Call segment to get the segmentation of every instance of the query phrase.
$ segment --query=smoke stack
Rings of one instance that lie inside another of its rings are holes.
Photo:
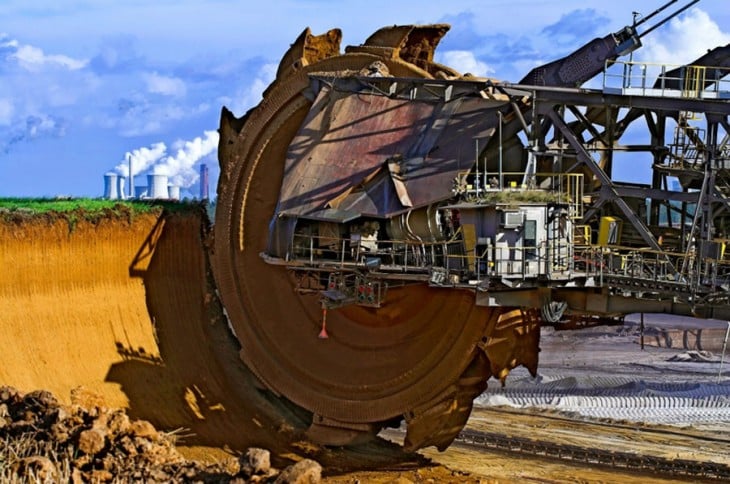
[[[206,163],[201,163],[200,168],[200,200],[207,200],[209,197],[209,178],[208,167]]]
[[[134,198],[134,179],[131,153],[127,152],[126,155],[128,160],[129,168],[129,193],[128,198]]]
[[[158,174],[148,174],[148,196],[153,199],[169,199],[168,190],[168,180],[166,175]]]
[[[104,198],[114,200],[118,198],[117,185],[117,174],[113,172],[109,172],[104,175],[104,182],[105,186],[104,191]]]

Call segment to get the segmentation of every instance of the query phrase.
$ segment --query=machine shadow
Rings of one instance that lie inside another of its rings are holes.
[[[208,238],[207,218],[201,208],[200,213],[163,213],[129,267],[130,277],[142,279],[145,289],[149,320],[140,324],[152,324],[160,355],[153,355],[117,342],[117,349],[124,361],[111,365],[105,381],[118,383],[129,399],[129,417],[148,420],[158,428],[169,431],[180,429],[182,445],[226,447],[235,451],[254,446],[269,448],[274,452],[282,451],[281,442],[289,442],[305,424],[291,407],[258,388],[255,378],[239,358],[240,346],[229,330],[215,291],[205,245]]]
[[[131,418],[148,420],[160,430],[178,432],[180,445],[214,447],[237,453],[251,447],[262,447],[271,450],[274,465],[289,464],[291,454],[310,456],[326,466],[329,474],[394,465],[419,466],[430,465],[421,455],[404,453],[401,447],[381,439],[357,448],[328,449],[305,443],[303,434],[311,421],[311,414],[264,389],[239,356],[241,347],[229,328],[216,292],[208,256],[209,224],[202,208],[199,213],[163,213],[129,266],[130,277],[141,279],[144,285],[149,320],[143,324],[152,324],[159,350],[159,356],[117,342],[117,351],[124,360],[111,366],[105,380],[119,384],[129,401],[128,413]]]

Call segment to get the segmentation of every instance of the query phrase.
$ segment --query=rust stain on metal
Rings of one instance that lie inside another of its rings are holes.
[[[364,91],[356,95],[338,90],[326,87],[321,90],[299,132],[290,145],[281,192],[280,214],[303,215],[325,208],[332,199],[338,199],[337,207],[365,215],[387,217],[401,211],[447,199],[452,196],[451,183],[460,171],[470,168],[474,163],[473,140],[479,139],[483,147],[490,138],[498,119],[496,115],[488,116],[489,111],[501,106],[503,102],[477,98],[442,101],[427,101],[396,99]],[[373,176],[383,168],[384,181]],[[385,175],[397,171],[397,181]],[[370,191],[372,196],[363,196],[364,191]],[[361,191],[352,189],[362,185]]]

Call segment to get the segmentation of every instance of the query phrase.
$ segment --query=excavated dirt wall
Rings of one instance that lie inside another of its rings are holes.
[[[131,417],[150,420],[157,428],[168,430],[183,428],[184,442],[189,445],[243,449],[257,445],[285,452],[280,442],[291,440],[280,433],[293,431],[297,420],[285,420],[281,403],[257,391],[252,377],[238,357],[239,346],[228,330],[211,282],[205,246],[207,226],[203,210],[199,207],[176,213],[109,215],[93,223],[76,217],[30,216],[0,222],[0,383],[28,391],[45,388],[69,403],[73,389],[77,395],[92,394],[100,396],[106,406],[127,408]]]
[[[315,446],[302,439],[312,416],[261,388],[258,382],[239,357],[240,345],[229,328],[216,293],[209,263],[210,238],[207,218],[202,207],[194,206],[170,213],[140,214],[109,214],[89,223],[84,214],[0,217],[0,385],[10,385],[24,392],[40,389],[52,391],[62,402],[125,408],[131,418],[149,420],[158,430],[175,431],[187,457],[212,461],[254,446],[270,449],[273,464],[282,466],[309,456],[324,465],[328,474],[391,466],[418,468],[429,465],[418,454],[404,454],[398,446],[380,439],[361,448],[332,450]]]
[[[0,224],[0,300],[2,304],[0,320],[3,336],[0,340],[0,352],[3,356],[0,368],[0,381],[27,390],[46,388],[63,398],[69,398],[70,390],[81,385],[103,396],[110,405],[126,406],[130,403],[119,384],[105,380],[112,365],[126,361],[122,348],[131,348],[159,359],[159,351],[145,303],[145,286],[140,278],[130,276],[129,268],[136,254],[157,222],[158,216],[142,214],[133,222],[109,219],[100,221],[97,226],[82,221],[74,227],[66,220],[47,217],[32,217]]]

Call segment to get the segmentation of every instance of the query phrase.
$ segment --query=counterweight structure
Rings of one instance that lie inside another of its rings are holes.
[[[262,103],[239,120],[223,108],[219,154],[221,165],[215,233],[215,273],[233,328],[242,345],[241,356],[265,386],[311,412],[310,439],[339,446],[369,439],[385,426],[407,424],[406,448],[449,445],[467,420],[473,400],[493,377],[504,383],[509,371],[520,364],[537,373],[540,325],[580,325],[633,312],[652,312],[730,318],[730,267],[724,248],[729,233],[730,105],[730,45],[716,48],[687,66],[654,66],[621,61],[617,58],[641,46],[640,37],[693,4],[694,0],[645,32],[637,33],[641,22],[587,44],[566,57],[536,69],[517,84],[461,75],[433,61],[434,51],[448,25],[388,27],[375,33],[363,44],[339,53],[339,30],[313,37],[307,29],[286,53]],[[646,173],[646,183],[618,182],[613,174],[626,162]],[[579,86],[600,73],[597,89]]]

